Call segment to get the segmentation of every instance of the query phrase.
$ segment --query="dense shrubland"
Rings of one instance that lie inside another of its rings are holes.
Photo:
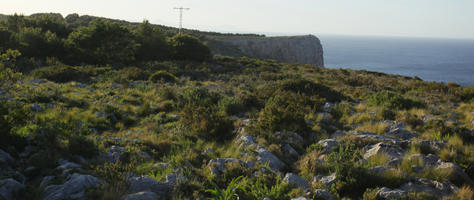
[[[379,192],[384,186],[391,189],[402,188],[409,182],[436,181],[437,185],[458,187],[458,190],[437,194],[432,191],[409,191],[403,197],[407,199],[430,199],[443,197],[449,199],[472,199],[474,174],[473,103],[474,88],[470,86],[463,87],[423,81],[419,79],[364,71],[333,69],[256,59],[210,56],[208,49],[198,39],[185,35],[168,34],[146,22],[132,26],[104,20],[92,20],[86,23],[75,21],[75,16],[62,17],[53,15],[33,17],[11,16],[0,27],[0,148],[2,152],[0,180],[12,178],[27,186],[16,197],[20,199],[43,199],[47,185],[61,185],[73,179],[71,173],[88,174],[101,180],[96,186],[84,190],[88,199],[119,199],[128,194],[152,189],[162,199],[199,199],[227,197],[234,200],[237,195],[240,199],[289,199],[300,196],[317,199],[323,190],[336,198],[369,199],[381,199]],[[436,156],[446,165],[455,162],[461,171],[448,171],[458,168],[428,168],[430,158]],[[372,144],[392,151],[368,156]],[[295,186],[288,173],[297,175],[308,183]],[[47,175],[54,177],[45,187],[38,187]],[[16,161],[8,162],[3,152],[10,154]],[[373,168],[382,166],[389,169],[380,173]],[[404,152],[394,160],[392,152]],[[230,191],[227,196],[217,192],[226,190]],[[328,181],[334,172],[335,181]]]

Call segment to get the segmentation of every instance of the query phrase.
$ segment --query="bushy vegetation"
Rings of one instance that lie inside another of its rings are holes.
[[[54,184],[63,184],[69,175],[56,167],[65,160],[80,163],[82,169],[70,171],[93,175],[108,183],[86,192],[90,199],[120,199],[128,193],[129,176],[134,174],[165,182],[169,174],[182,176],[165,199],[198,199],[217,198],[262,199],[266,197],[276,200],[290,199],[299,196],[314,196],[314,189],[325,189],[337,198],[377,199],[377,191],[382,187],[397,188],[413,179],[406,175],[436,180],[441,182],[450,181],[461,188],[447,199],[472,199],[472,188],[469,181],[434,170],[417,170],[420,161],[407,159],[414,154],[436,154],[443,162],[454,162],[472,179],[474,175],[473,114],[474,87],[421,81],[413,78],[363,71],[318,68],[311,66],[276,62],[271,60],[210,56],[208,49],[197,38],[165,31],[147,22],[132,25],[121,22],[74,15],[64,18],[56,15],[25,16],[8,16],[0,26],[0,148],[20,161],[10,166],[27,177],[24,199],[41,199],[42,189],[36,189],[44,176],[55,176]],[[396,142],[406,154],[398,164],[391,165],[394,170],[380,174],[372,172],[370,168],[386,164],[390,157],[382,154],[366,159],[362,157],[367,146],[388,140],[387,132],[398,129],[401,123],[414,137],[405,139]],[[262,148],[279,158],[285,166],[278,174],[266,163],[259,162]],[[297,174],[309,182],[309,191],[294,187],[282,180],[286,172]],[[216,163],[208,164],[216,158],[235,158],[241,160],[224,164],[224,169],[215,171]],[[319,176],[327,176],[336,173],[337,180],[330,187],[312,179]],[[243,134],[255,137],[255,143],[244,147],[235,140]],[[329,150],[318,141],[331,137],[337,138],[338,144]],[[434,196],[418,193],[409,193],[407,199],[420,199]],[[352,134],[352,130],[369,133],[363,136]],[[2,177],[10,171],[2,169]]]

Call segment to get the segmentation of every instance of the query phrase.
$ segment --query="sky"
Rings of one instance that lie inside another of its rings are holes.
[[[187,28],[220,32],[261,33],[279,35],[314,34],[358,35],[375,36],[393,36],[439,38],[465,38],[474,39],[474,0],[132,0],[0,0],[0,13],[5,14],[21,13],[27,15],[40,12],[51,12],[60,13],[64,16],[75,12],[81,15],[91,15],[137,22],[147,19],[152,23],[178,27],[179,13],[172,8],[181,6],[190,7],[190,11],[185,11],[183,27]]]

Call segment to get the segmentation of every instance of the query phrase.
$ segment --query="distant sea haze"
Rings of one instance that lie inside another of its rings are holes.
[[[408,76],[412,77],[417,76],[426,81],[445,82],[453,82],[463,85],[467,85],[474,86],[474,40],[450,39],[431,39],[409,38],[381,37],[347,36],[340,36],[318,35],[322,43],[324,51],[325,66],[329,68],[341,68],[373,71]]]

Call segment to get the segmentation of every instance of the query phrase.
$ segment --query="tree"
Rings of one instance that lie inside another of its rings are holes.
[[[197,38],[189,35],[183,34],[177,34],[169,39],[169,43],[172,48],[172,58],[179,60],[186,60],[205,61],[211,59],[212,55],[209,48],[204,44]]]
[[[22,28],[18,34],[18,39],[20,46],[19,45],[20,50],[25,56],[29,57],[33,57],[42,58],[50,56],[57,56],[59,57],[62,53],[63,48],[63,44],[61,40],[56,36],[56,34],[49,31],[44,32],[44,34],[40,28],[25,27],[27,28]]]
[[[152,27],[148,20],[144,20],[138,27],[134,32],[135,35],[140,46],[137,51],[137,60],[143,61],[162,60],[170,56],[170,49],[166,41],[166,38],[162,31],[157,28]]]
[[[70,34],[66,42],[67,46],[74,54],[71,59],[75,62],[83,62],[95,64],[125,64],[133,62],[135,59],[136,51],[139,46],[135,41],[133,36],[129,29],[121,26],[117,23],[110,22],[105,20],[96,20],[91,22],[89,26],[79,28]]]

